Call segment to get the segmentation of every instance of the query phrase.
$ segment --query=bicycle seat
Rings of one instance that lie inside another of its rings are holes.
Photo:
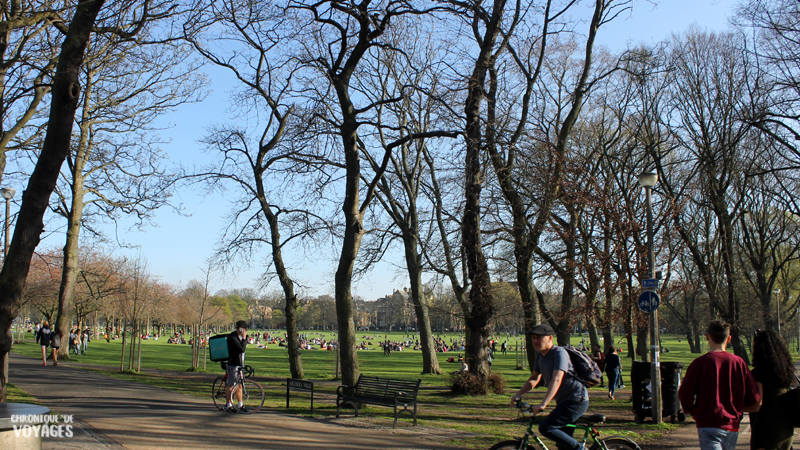
[[[593,424],[596,423],[601,423],[605,422],[606,417],[602,414],[594,414],[590,415],[585,415],[581,416],[578,420]]]

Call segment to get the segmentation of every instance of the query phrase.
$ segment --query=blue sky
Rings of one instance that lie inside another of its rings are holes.
[[[157,212],[151,225],[141,232],[121,230],[120,239],[139,248],[128,252],[133,257],[138,253],[147,259],[152,273],[166,282],[183,286],[190,280],[203,278],[202,271],[225,225],[225,216],[229,210],[223,194],[207,195],[183,189],[173,199],[174,203],[182,205],[189,217],[182,216],[166,208]],[[620,50],[628,44],[651,43],[663,40],[673,32],[681,32],[693,23],[711,30],[724,30],[727,26],[727,19],[736,3],[731,0],[660,0],[658,6],[644,0],[635,0],[631,11],[617,19],[599,33],[599,43],[615,50]],[[212,74],[212,94],[201,104],[185,105],[164,119],[173,126],[162,132],[162,136],[171,142],[163,147],[172,160],[187,166],[206,163],[207,158],[198,142],[207,126],[225,121],[228,107],[226,92],[231,90],[233,80],[224,74],[216,72]],[[293,274],[307,286],[301,293],[309,295],[333,294],[334,257],[325,257],[312,261],[298,260],[291,255],[287,255],[289,265],[294,267]],[[354,285],[354,295],[373,300],[408,285],[407,278],[391,263],[383,263],[368,276]],[[251,270],[217,272],[211,290],[235,288],[256,287],[258,276],[264,271],[262,261],[253,261]],[[63,235],[53,235],[44,241],[44,245],[63,247]],[[402,265],[402,255],[398,254],[396,264]],[[277,283],[273,283],[268,289],[278,289]]]

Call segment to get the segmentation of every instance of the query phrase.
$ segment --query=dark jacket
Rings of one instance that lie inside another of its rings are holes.
[[[51,340],[53,336],[53,332],[49,326],[44,326],[36,333],[36,340],[40,345],[45,346],[49,346]]]
[[[244,355],[247,344],[247,339],[239,339],[238,332],[234,331],[227,336],[227,343],[229,356],[228,365],[244,366]]]

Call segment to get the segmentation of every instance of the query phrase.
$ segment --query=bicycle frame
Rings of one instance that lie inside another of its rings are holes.
[[[602,440],[598,439],[601,433],[590,426],[586,426],[573,424],[568,424],[563,428],[571,428],[580,431],[584,431],[583,439],[582,439],[581,444],[585,447],[587,442],[590,438],[593,443],[598,444],[603,450],[607,450],[606,446],[603,444]],[[526,449],[530,443],[529,440],[531,439],[543,450],[550,450],[533,430],[533,426],[535,422],[535,415],[530,418],[524,437],[523,436],[521,449]]]
[[[233,397],[235,397],[237,390],[241,388],[242,392],[242,397],[245,398],[247,393],[244,381],[247,377],[243,368],[241,367],[238,369],[239,379],[231,388],[230,395],[231,393],[231,398],[226,398],[226,401],[233,401]],[[223,377],[223,382],[227,382],[228,376],[227,370]]]

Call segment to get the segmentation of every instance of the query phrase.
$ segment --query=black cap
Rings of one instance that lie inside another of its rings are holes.
[[[552,336],[555,334],[553,329],[547,324],[541,324],[534,327],[528,334],[532,335],[543,336]]]
[[[236,327],[238,328],[242,328],[249,329],[248,324],[246,321],[241,320],[236,322]]]

